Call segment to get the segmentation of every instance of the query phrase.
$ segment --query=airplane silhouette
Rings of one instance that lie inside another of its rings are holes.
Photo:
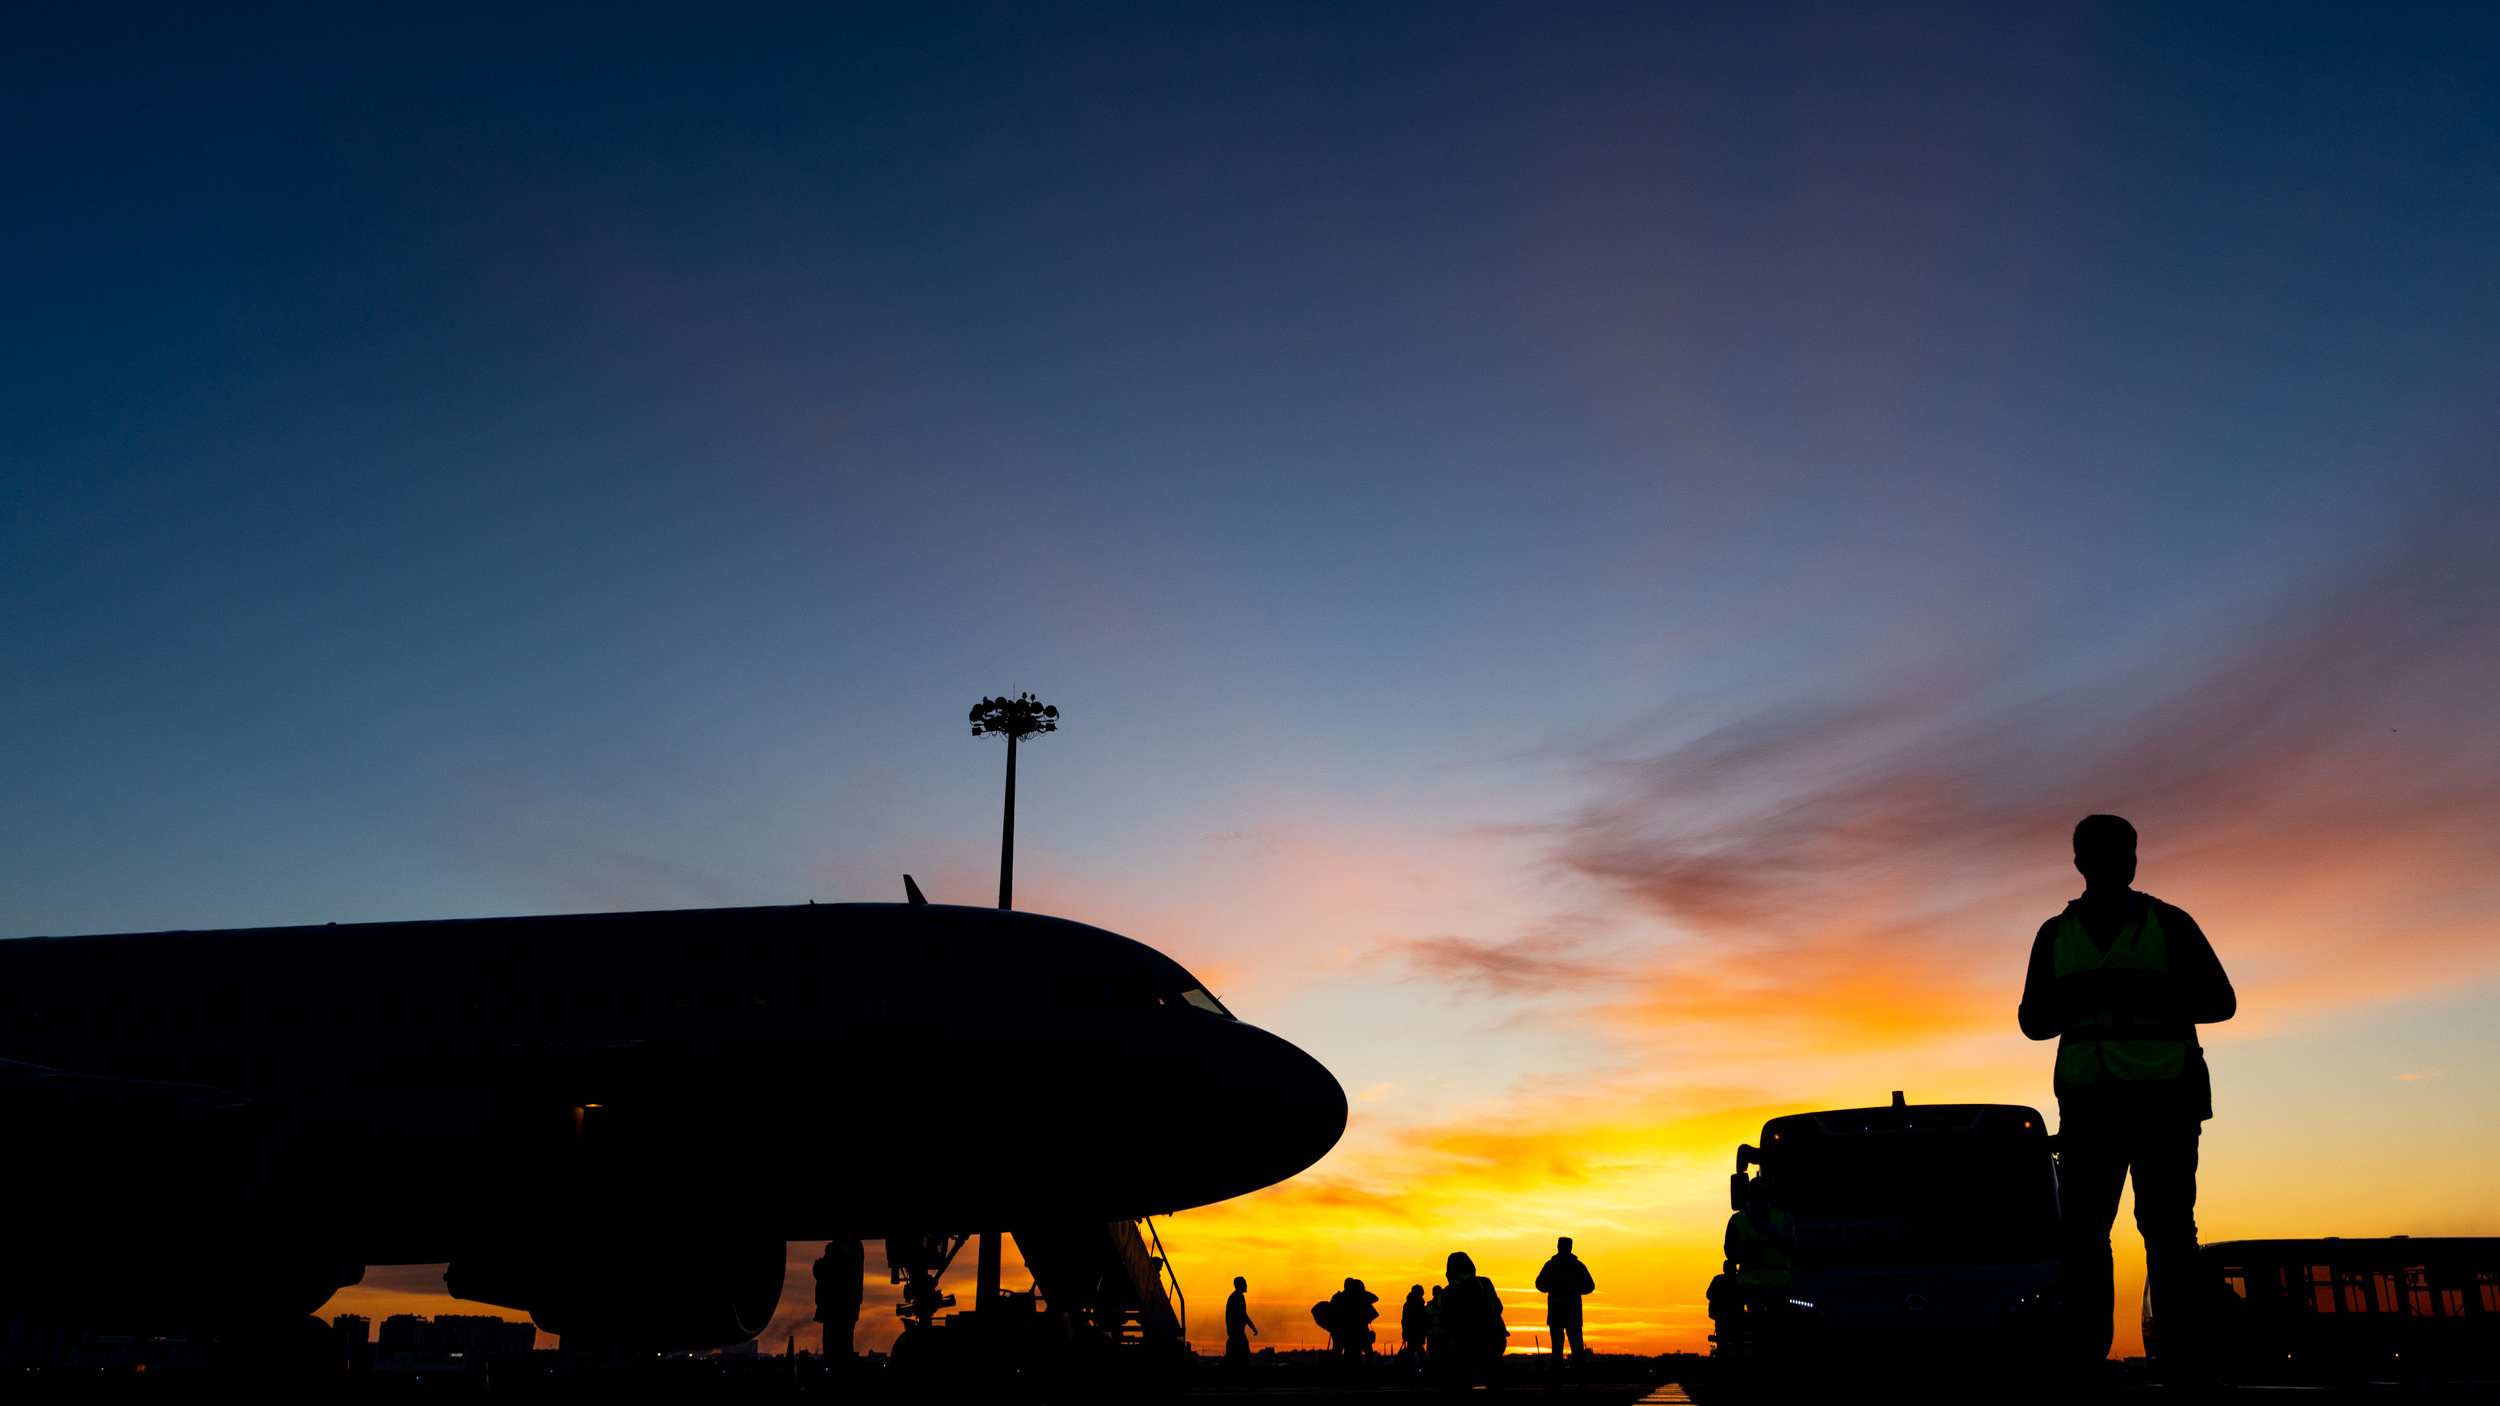
[[[567,1341],[658,1349],[728,1345],[760,1332],[779,1298],[787,1241],[857,1236],[925,1246],[974,1231],[1010,1230],[1032,1248],[1252,1191],[1308,1168],[1342,1136],[1348,1107],[1338,1081],[1299,1048],[1238,1020],[1181,966],[1147,946],[1094,927],[1031,913],[927,904],[912,885],[912,904],[846,904],[23,939],[0,942],[0,1107],[14,1144],[0,1163],[0,1308],[91,1327],[164,1333],[237,1332],[306,1316],[372,1264],[445,1263],[453,1294],[524,1311]]]

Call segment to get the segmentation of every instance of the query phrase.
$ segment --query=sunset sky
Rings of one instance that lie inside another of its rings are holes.
[[[837,900],[985,901],[994,888],[1000,750],[963,726],[976,697],[1030,688],[1066,717],[1023,755],[1018,902],[1149,941],[1337,1072],[1355,1112],[1337,1152],[1294,1182],[1163,1224],[1205,1349],[1237,1272],[1271,1346],[1317,1343],[1307,1306],[1353,1274],[1392,1302],[1463,1248],[1503,1286],[1519,1342],[1543,1327],[1527,1285],[1556,1233],[1580,1238],[1600,1350],[1700,1349],[1733,1148],[1775,1113],[1910,1098],[2051,1104],[2049,1055],[2013,1024],[2029,935],[2077,889],[2065,835],[2090,810],[2126,814],[2144,834],[2141,887],[2196,914],[2240,989],[2241,1017],[2207,1032],[2219,1113],[2204,1135],[2203,1237],[2500,1233],[2500,11],[2461,6],[1432,6],[10,7],[0,43],[0,936]],[[445,1310],[432,1270],[380,1270],[333,1308]],[[813,1246],[796,1246],[781,1332],[802,1331]]]

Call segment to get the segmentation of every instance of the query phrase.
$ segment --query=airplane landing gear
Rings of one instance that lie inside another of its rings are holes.
[[[895,1311],[904,1319],[906,1336],[916,1330],[929,1330],[938,1312],[955,1305],[955,1296],[938,1292],[940,1278],[970,1236],[937,1234],[890,1238],[885,1242],[891,1283],[904,1285],[903,1301]]]

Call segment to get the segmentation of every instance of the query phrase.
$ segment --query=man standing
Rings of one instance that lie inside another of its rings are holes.
[[[1535,1288],[1548,1297],[1548,1324],[1557,1366],[1585,1367],[1582,1297],[1594,1291],[1593,1277],[1573,1252],[1573,1238],[1565,1236],[1557,1238],[1557,1252],[1548,1260],[1535,1280]],[[1563,1359],[1567,1334],[1569,1349],[1568,1363]]]
[[[828,1241],[823,1255],[812,1265],[816,1286],[816,1321],[824,1325],[823,1356],[836,1369],[847,1366],[853,1357],[855,1332],[863,1300],[864,1249],[857,1238]]]
[[[1246,1278],[1237,1275],[1233,1281],[1233,1291],[1226,1301],[1225,1310],[1226,1346],[1225,1361],[1228,1367],[1236,1369],[1246,1367],[1252,1358],[1247,1336],[1258,1333],[1246,1307]]]
[[[2031,1040],[2060,1039],[2053,1082],[2060,1108],[2063,1291],[2074,1370],[2096,1375],[2112,1344],[2114,1302],[2110,1233],[2123,1186],[2132,1172],[2138,1229],[2145,1240],[2150,1295],[2162,1343],[2178,1348],[2191,1376],[2200,1370],[2202,1304],[2196,1285],[2195,1175],[2202,1121],[2212,1116],[2209,1072],[2193,1027],[2230,1019],[2236,1012],[2235,994],[2206,936],[2186,912],[2131,889],[2137,866],[2135,828],[2117,816],[2095,814],[2078,823],[2073,836],[2074,862],[2087,888],[2034,937],[2018,1020]]]

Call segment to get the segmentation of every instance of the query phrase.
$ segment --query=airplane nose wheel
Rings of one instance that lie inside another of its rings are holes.
[[[902,1301],[895,1310],[904,1322],[904,1332],[894,1351],[898,1359],[907,1355],[906,1342],[916,1349],[915,1335],[931,1332],[937,1313],[956,1304],[955,1296],[939,1292],[940,1278],[970,1236],[938,1234],[888,1238],[886,1245],[891,1283],[903,1286]]]

